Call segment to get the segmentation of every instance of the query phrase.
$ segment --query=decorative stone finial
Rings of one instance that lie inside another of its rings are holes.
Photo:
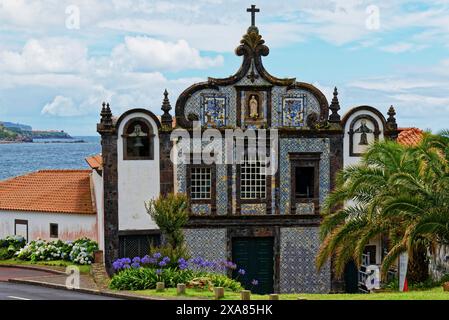
[[[102,134],[102,133],[109,132],[113,129],[112,114],[109,103],[103,102],[102,105],[102,109],[100,115],[101,117],[100,122],[97,127],[97,131]]]
[[[172,127],[173,119],[170,113],[171,107],[170,102],[168,96],[169,94],[166,88],[164,92],[164,97],[161,109],[164,112],[162,116],[161,117],[161,123],[163,127],[167,127],[171,129]]]
[[[334,89],[333,96],[333,98],[331,104],[329,108],[332,112],[332,113],[329,118],[329,121],[332,122],[340,122],[341,119],[339,114],[338,113],[339,109],[340,111],[340,107],[338,97],[338,91],[336,86]]]
[[[398,126],[397,125],[395,116],[396,114],[395,110],[393,106],[394,105],[391,105],[388,111],[387,128],[390,130],[397,130]]]

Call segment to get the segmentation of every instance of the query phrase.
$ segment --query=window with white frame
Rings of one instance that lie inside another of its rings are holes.
[[[241,199],[266,199],[266,163],[256,157],[249,157],[246,155],[242,164],[241,165]]]
[[[191,185],[191,200],[204,200],[211,199],[211,183],[212,175],[210,167],[191,167],[191,177],[190,181]]]

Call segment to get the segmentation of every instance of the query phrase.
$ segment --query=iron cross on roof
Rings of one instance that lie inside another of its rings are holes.
[[[251,12],[251,25],[254,26],[255,26],[255,14],[258,12],[260,12],[260,9],[255,7],[257,6],[255,5],[251,5],[251,8],[247,8],[247,12]]]

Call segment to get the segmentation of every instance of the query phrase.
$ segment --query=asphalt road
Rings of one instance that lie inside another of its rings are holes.
[[[91,294],[82,293],[74,291],[64,290],[44,287],[24,284],[19,284],[8,282],[8,279],[17,278],[25,279],[51,276],[52,274],[47,272],[17,268],[4,268],[0,267],[0,300],[119,300],[115,298]]]
[[[30,285],[18,284],[6,282],[0,282],[0,300],[118,300],[118,299],[96,295],[82,293],[66,290],[62,290]]]

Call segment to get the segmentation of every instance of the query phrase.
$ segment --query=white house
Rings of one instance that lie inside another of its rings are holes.
[[[38,238],[48,240],[75,240],[83,237],[87,237],[94,240],[98,240],[96,207],[94,197],[91,174],[94,174],[89,170],[44,170],[5,180],[0,182],[0,239],[13,234],[24,236],[29,242]]]

